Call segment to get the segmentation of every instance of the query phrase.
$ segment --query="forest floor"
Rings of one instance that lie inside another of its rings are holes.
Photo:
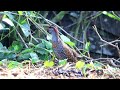
[[[120,79],[120,70],[119,68],[115,68],[107,66],[99,70],[91,69],[86,69],[85,74],[82,73],[82,71],[75,68],[73,63],[71,64],[68,63],[64,66],[55,66],[50,68],[46,68],[44,67],[40,64],[38,64],[34,65],[30,63],[26,63],[22,68],[18,67],[11,69],[8,68],[4,66],[0,66],[0,79]]]

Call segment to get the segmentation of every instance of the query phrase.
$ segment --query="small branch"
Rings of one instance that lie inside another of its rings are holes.
[[[65,28],[69,28],[78,23],[76,22],[75,22],[71,24],[65,27]]]
[[[22,37],[19,32],[15,29],[18,35],[25,46],[27,49],[28,47]]]
[[[102,39],[102,38],[98,32],[96,26],[94,24],[93,28],[102,42],[103,42],[116,48],[118,52],[119,58],[120,56],[120,50],[118,46],[113,44],[110,42],[108,42]]]
[[[59,26],[53,22],[45,18],[40,14],[39,14],[49,25],[53,25],[52,24],[56,26],[69,36],[79,42],[83,44],[83,42],[77,39],[72,36]]]
[[[115,40],[108,43],[112,43],[111,44],[116,42],[120,42],[120,40]],[[106,45],[107,45],[109,44],[104,44],[102,45],[100,46],[102,47]]]
[[[103,60],[108,62],[110,64],[115,67],[120,67],[120,65],[116,65],[113,61],[114,61],[120,64],[120,61],[117,60],[113,58],[99,58],[97,59],[93,59],[85,61],[85,62],[89,62],[93,61],[91,62],[96,61]]]
[[[99,58],[97,59],[93,59],[85,61],[86,62],[96,61],[103,60],[107,60],[112,58]]]

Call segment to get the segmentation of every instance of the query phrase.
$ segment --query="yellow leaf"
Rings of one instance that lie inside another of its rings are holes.
[[[85,63],[86,62],[80,61],[78,61],[75,66],[77,69],[80,69],[84,67]]]
[[[49,67],[50,67],[54,66],[54,62],[52,61],[49,62]]]
[[[44,63],[44,67],[50,67],[54,66],[54,62],[52,61],[45,61]]]
[[[44,64],[45,67],[48,67],[49,61],[45,61]]]

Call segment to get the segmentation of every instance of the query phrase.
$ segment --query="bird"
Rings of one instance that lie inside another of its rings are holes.
[[[76,62],[78,57],[80,57],[80,53],[79,55],[75,50],[71,48],[66,44],[63,42],[59,36],[59,32],[57,27],[52,25],[48,27],[48,34],[49,32],[52,36],[52,41],[51,39],[53,51],[55,55],[57,58],[58,59],[60,60],[67,59],[68,62]]]

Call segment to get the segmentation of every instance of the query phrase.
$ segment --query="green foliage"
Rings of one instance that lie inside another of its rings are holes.
[[[3,20],[1,21],[3,21],[10,25],[11,26],[15,26],[13,22],[8,18],[6,17],[7,18],[3,18]]]
[[[90,42],[87,42],[85,45],[85,49],[84,50],[88,52],[90,47]]]
[[[65,42],[70,42],[70,39],[62,34],[61,36],[60,34],[60,36],[64,43]]]
[[[17,68],[18,67],[22,67],[22,64],[16,61],[10,61],[7,67],[10,69]]]
[[[12,46],[11,44],[8,48],[2,45],[2,43],[0,43],[0,60],[7,59],[15,60],[17,61],[29,59],[33,62],[32,63],[38,62],[40,60],[49,60],[50,55],[53,56],[55,56],[51,53],[53,52],[52,48],[52,44],[46,40],[45,40],[47,35],[48,35],[47,31],[47,27],[48,27],[50,22],[47,22],[49,21],[45,18],[48,18],[49,13],[53,13],[53,17],[51,14],[50,18],[51,18],[50,20],[56,23],[60,23],[60,26],[65,26],[61,24],[61,20],[66,16],[66,13],[69,17],[68,18],[74,23],[69,23],[71,24],[67,26],[73,31],[73,36],[75,36],[76,39],[79,35],[75,35],[81,33],[81,30],[85,31],[87,30],[86,26],[87,26],[91,19],[88,20],[88,18],[92,18],[93,17],[95,18],[101,15],[101,12],[103,13],[102,14],[107,15],[107,16],[117,20],[120,20],[120,19],[114,12],[110,13],[107,11],[100,12],[95,15],[94,14],[92,15],[88,12],[86,12],[82,11],[82,15],[79,11],[76,13],[75,12],[61,11],[57,13],[56,11],[51,12],[47,11],[46,10],[43,14],[42,11],[38,12],[34,11],[4,11],[3,13],[4,15],[2,21],[6,22],[8,25],[8,26],[1,23],[0,24],[0,30],[3,30],[4,28],[4,32],[9,30],[9,33],[6,35],[1,35],[0,40],[2,40],[6,37],[10,38],[11,41],[13,41]],[[80,69],[89,68],[95,68],[99,67],[99,63],[84,64],[83,62],[77,62],[76,64],[76,68]],[[73,48],[74,46],[75,48],[75,43],[71,41],[70,40],[69,38],[63,35],[60,35],[61,39],[67,44]],[[89,53],[90,46],[90,42],[86,42],[86,43],[83,49],[83,54],[86,54],[88,51]],[[59,62],[59,65],[63,65],[67,63],[64,60]],[[75,32],[76,24],[79,32],[75,33],[76,31]],[[45,19],[44,20],[42,16],[41,18],[42,13]],[[80,16],[80,20],[79,21],[78,16]],[[30,43],[34,44],[32,45],[28,44]],[[82,27],[82,29],[80,29],[78,28]],[[41,42],[38,41],[41,40]],[[51,66],[53,65],[51,64],[50,64]],[[78,27],[79,25],[80,27]],[[48,63],[47,61],[46,63]],[[77,14],[78,13],[80,14]],[[81,23],[78,23],[79,22]],[[48,65],[49,67],[49,64]]]
[[[28,48],[26,49],[22,51],[21,50],[21,54],[23,54],[30,53],[34,51],[33,48]]]
[[[102,63],[98,62],[94,62],[94,64],[91,60],[91,62],[87,64],[86,65],[84,61],[80,61],[76,62],[76,66],[75,64],[76,69],[79,69],[83,71],[81,72],[85,75],[83,76],[86,76],[86,70],[88,69],[95,70],[93,69],[98,70],[102,69],[103,66]]]
[[[52,44],[49,42],[43,39],[41,39],[42,42],[41,43],[36,45],[35,48],[35,52],[37,52],[38,53],[40,58],[43,60],[48,60],[49,58],[49,54],[54,51],[52,49]]]
[[[47,54],[52,52],[52,43],[49,42],[43,39],[40,40],[43,41],[39,44],[35,46],[35,48],[36,52],[37,52],[43,55],[43,54]]]
[[[60,35],[61,38],[63,42],[64,42],[70,46],[73,47],[75,46],[75,43],[71,41],[70,40],[69,38],[63,35]]]
[[[120,21],[120,17],[118,17],[118,16],[114,14],[114,11],[113,14],[110,13],[106,11],[101,12],[105,15],[107,15],[107,16],[116,20]]]
[[[63,59],[65,60],[59,60],[59,64],[60,66],[64,66],[67,62],[67,59]]]
[[[15,58],[17,56],[11,51],[10,51],[0,43],[0,60],[4,59],[8,59]]]
[[[22,19],[20,23],[19,21],[19,25],[25,36],[27,37],[31,34],[30,31],[30,26],[26,20],[25,18],[23,21]]]
[[[86,42],[84,49],[84,50],[83,54],[87,54],[85,53],[89,52],[90,46],[90,42]]]
[[[18,53],[16,52],[20,52],[23,48],[23,44],[22,46],[21,42],[15,41],[14,40],[12,44],[8,49],[8,50]]]
[[[45,61],[44,63],[44,67],[53,67],[54,66],[54,62],[52,61]]]
[[[49,55],[52,51],[52,44],[49,42],[43,39],[40,40],[43,41],[39,44],[32,46],[34,47],[24,49],[22,44],[20,43],[22,42],[14,41],[10,47],[8,49],[1,44],[3,43],[0,43],[0,58],[1,60],[5,58],[8,59],[12,59],[20,61],[21,60],[31,59],[34,64],[35,62],[39,61],[39,59],[43,60],[47,60],[49,59]]]
[[[14,40],[12,44],[8,49],[4,47],[5,48],[5,52],[4,50],[0,52],[1,53],[0,56],[1,59],[7,58],[6,59],[10,58],[16,60],[31,59],[34,63],[34,58],[36,58],[42,60],[48,60],[50,55],[52,55],[53,50],[52,49],[52,44],[44,39],[40,39],[41,41],[39,44],[38,40],[39,36],[37,36],[39,32],[40,38],[44,38],[40,36],[42,36],[43,35],[44,37],[43,32],[46,36],[46,26],[49,24],[47,23],[45,27],[44,24],[41,19],[40,15],[42,11],[41,12],[29,11],[6,11],[4,12],[3,21],[5,22],[9,25],[10,33],[4,37],[2,39],[8,36],[8,35],[15,39]],[[61,11],[57,13],[54,11],[53,11],[56,15],[50,19],[56,23],[61,21],[68,12],[69,11]],[[63,35],[61,35],[62,40],[67,44],[72,47],[76,46],[75,45],[75,43],[70,41],[71,40],[67,37]],[[45,15],[42,15],[46,18],[49,13],[50,12],[46,11]],[[33,43],[33,46],[31,46],[27,43]],[[1,23],[1,28],[4,29],[4,27]],[[32,24],[35,29],[31,28]],[[32,54],[35,57],[33,58],[32,59]]]
[[[35,63],[39,61],[39,57],[38,56],[35,52],[31,52],[30,54],[32,63]]]
[[[19,16],[20,15],[23,15],[23,11],[18,11]]]
[[[80,69],[84,67],[85,63],[86,62],[78,61],[75,66],[77,69]]]
[[[3,64],[2,60],[1,62],[0,60],[0,66],[4,65]]]
[[[61,19],[62,21],[62,19],[66,13],[66,11],[62,11],[58,13],[52,20],[52,21],[56,23],[60,21]]]

